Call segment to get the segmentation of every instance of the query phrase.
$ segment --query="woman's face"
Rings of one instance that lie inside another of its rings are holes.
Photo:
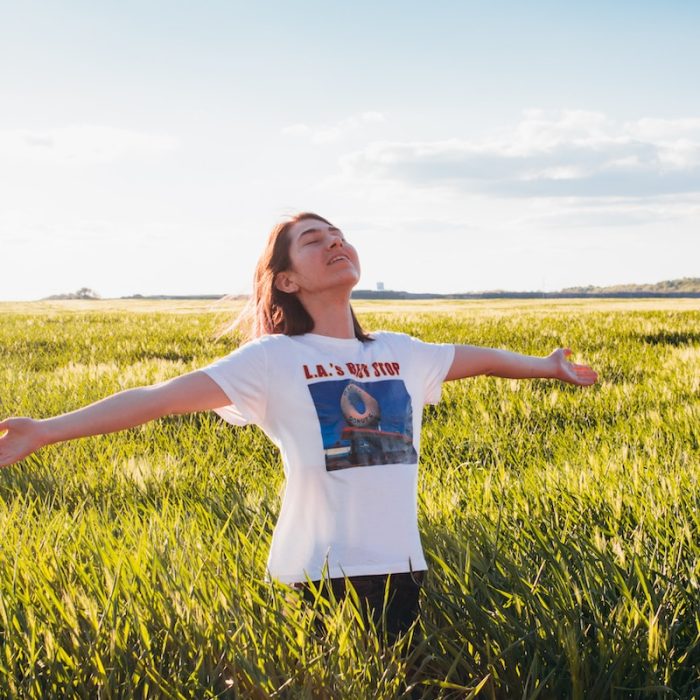
[[[360,279],[360,262],[355,248],[347,242],[339,229],[325,222],[315,219],[304,219],[293,224],[288,231],[290,245],[289,252],[291,269],[283,273],[297,289],[282,291],[305,292],[315,292],[334,287],[354,287]]]

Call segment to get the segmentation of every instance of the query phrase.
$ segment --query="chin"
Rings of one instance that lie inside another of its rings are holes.
[[[338,271],[337,278],[339,280],[348,281],[348,282],[352,281],[353,284],[357,284],[360,280],[360,276],[359,271],[349,268],[342,271]]]
[[[353,276],[346,279],[338,281],[336,286],[340,288],[341,287],[347,289],[349,293],[358,285],[359,281],[359,277]]]

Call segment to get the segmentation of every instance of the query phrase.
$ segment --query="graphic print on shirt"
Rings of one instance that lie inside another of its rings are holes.
[[[411,399],[402,380],[396,379],[373,382],[359,382],[353,379],[316,382],[308,386],[319,418],[327,471],[383,464],[417,464],[417,454],[413,445],[413,419]]]

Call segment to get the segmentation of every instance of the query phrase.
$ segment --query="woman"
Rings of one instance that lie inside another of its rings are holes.
[[[152,386],[123,391],[81,409],[49,419],[9,418],[0,423],[0,467],[10,465],[47,444],[130,428],[166,415],[213,409],[232,424],[258,423],[281,450],[286,479],[285,492],[268,559],[269,576],[301,589],[311,598],[327,584],[337,597],[344,595],[349,580],[378,622],[383,612],[388,633],[405,632],[417,615],[420,586],[427,566],[418,533],[416,488],[422,406],[439,401],[442,382],[480,375],[514,378],[551,378],[581,386],[592,385],[598,377],[590,367],[569,363],[570,349],[557,349],[546,357],[532,357],[501,350],[464,345],[426,343],[401,333],[364,333],[353,312],[349,297],[360,276],[359,256],[340,230],[322,217],[305,211],[274,227],[256,270],[253,296],[246,315],[251,324],[250,340],[229,355],[201,369]],[[390,603],[384,609],[385,592]]]

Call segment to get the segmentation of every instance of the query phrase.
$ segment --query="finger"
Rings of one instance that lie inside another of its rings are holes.
[[[583,365],[578,365],[570,363],[567,368],[571,376],[572,376],[578,379],[592,378],[597,377],[597,373],[587,366]]]
[[[581,373],[577,374],[579,381],[587,383],[594,383],[598,380],[598,375],[594,372],[586,372],[585,373]]]

